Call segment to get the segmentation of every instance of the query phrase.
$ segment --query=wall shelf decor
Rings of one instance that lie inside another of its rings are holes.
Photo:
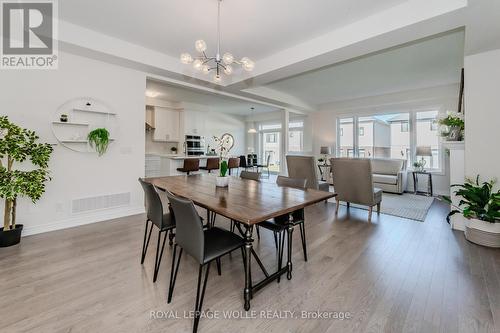
[[[85,153],[96,153],[95,149],[91,147],[87,138],[88,133],[98,128],[106,128],[113,138],[108,141],[112,142],[116,142],[119,135],[119,118],[116,112],[110,109],[110,107],[103,102],[93,98],[87,97],[79,97],[66,102],[59,107],[51,120],[52,130],[53,134],[61,145],[73,151]],[[62,114],[67,115],[68,122],[59,121]]]

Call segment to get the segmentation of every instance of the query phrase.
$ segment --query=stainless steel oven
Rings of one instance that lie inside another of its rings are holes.
[[[185,151],[186,155],[191,156],[196,156],[203,155],[205,152],[205,141],[204,137],[200,136],[190,135],[186,135],[185,138]]]

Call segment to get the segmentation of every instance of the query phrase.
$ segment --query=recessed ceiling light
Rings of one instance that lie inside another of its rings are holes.
[[[158,92],[149,90],[146,90],[145,96],[146,95],[148,97],[153,98],[157,97],[159,94]]]

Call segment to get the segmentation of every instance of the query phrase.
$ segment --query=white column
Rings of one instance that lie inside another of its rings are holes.
[[[450,184],[463,184],[465,177],[465,147],[464,142],[447,142],[443,142],[443,147],[449,150],[450,158]],[[450,223],[452,228],[458,230],[465,230],[465,218],[460,214],[455,214],[451,219]],[[456,197],[453,193],[456,189],[450,188],[450,197],[454,205],[458,205],[460,198]]]
[[[281,148],[281,156],[280,160],[281,162],[280,169],[280,174],[287,176],[286,155],[288,154],[288,150],[289,144],[288,145],[289,137],[289,112],[287,109],[283,109],[282,112],[282,118],[281,125],[282,123]]]

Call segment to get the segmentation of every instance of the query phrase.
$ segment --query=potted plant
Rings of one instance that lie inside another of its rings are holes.
[[[172,154],[176,154],[178,150],[177,147],[173,146],[170,148],[170,150]]]
[[[221,138],[214,136],[213,139],[217,145],[217,150],[219,154],[220,160],[220,166],[219,170],[220,170],[219,174],[216,178],[216,187],[227,187],[229,183],[229,178],[227,175],[228,168],[228,164],[226,159],[230,150],[233,146],[234,140],[232,136],[225,134]]]
[[[100,156],[102,156],[106,151],[109,145],[110,139],[110,135],[108,130],[104,128],[97,128],[92,131],[88,134],[87,138],[91,147],[95,149],[99,155]]]
[[[0,247],[6,247],[20,243],[21,233],[23,228],[23,224],[16,224],[16,218],[17,198],[22,196],[30,198],[34,203],[41,197],[45,190],[45,183],[50,179],[49,175],[48,164],[53,148],[48,144],[37,142],[39,138],[34,131],[22,128],[10,122],[5,115],[0,118],[0,197],[5,200],[3,226],[0,230]],[[28,171],[25,167],[17,169],[24,161],[30,161],[35,168]]]
[[[448,112],[446,117],[439,119],[438,123],[442,126],[441,132],[441,136],[445,138],[448,141],[463,141],[463,133],[465,125],[463,118],[463,114],[460,113]]]
[[[222,161],[220,165],[220,171],[219,176],[216,177],[216,186],[219,187],[227,187],[229,183],[229,177],[226,175],[228,170],[228,164],[226,160],[222,160]]]
[[[470,241],[480,245],[492,247],[500,247],[500,190],[494,192],[493,189],[495,181],[479,182],[479,174],[474,181],[467,179],[465,183],[451,186],[459,188],[454,194],[461,198],[458,205],[454,205],[449,197],[443,197],[444,201],[450,203],[454,209],[448,215],[447,220],[455,214],[460,213],[466,218],[465,227],[465,237]]]

